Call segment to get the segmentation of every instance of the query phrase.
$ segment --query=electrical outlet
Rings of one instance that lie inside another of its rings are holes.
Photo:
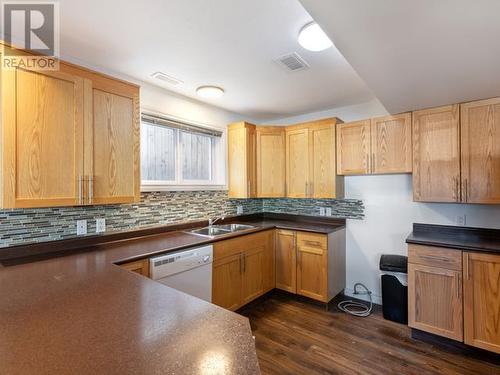
[[[83,235],[87,234],[87,220],[77,220],[76,225],[77,235]]]
[[[99,218],[97,219],[96,220],[96,233],[102,233],[106,231],[106,223],[105,218]]]
[[[243,206],[239,205],[237,207],[237,215],[239,215],[243,214]]]
[[[319,209],[320,213],[320,216],[324,216],[326,215],[325,213],[325,209],[324,207],[320,207]]]
[[[327,207],[325,210],[326,212],[326,216],[332,216],[332,209],[331,207]]]
[[[466,224],[466,216],[465,214],[463,215],[458,215],[456,218],[456,224],[459,226],[465,226]]]

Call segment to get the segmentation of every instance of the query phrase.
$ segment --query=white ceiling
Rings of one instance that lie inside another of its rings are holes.
[[[61,53],[63,58],[108,72],[116,72],[143,81],[161,85],[171,90],[190,97],[196,97],[195,88],[200,85],[213,84],[222,86],[227,92],[222,99],[204,101],[256,119],[274,119],[336,107],[366,102],[373,98],[372,93],[338,51],[334,48],[321,52],[307,52],[297,42],[297,35],[301,27],[312,19],[297,0],[188,0],[149,1],[95,0],[61,0]],[[310,65],[310,69],[293,73],[286,71],[272,60],[296,50]],[[179,88],[168,86],[150,77],[155,71],[161,71],[186,82]]]
[[[300,0],[303,5],[327,33],[348,61],[372,90],[374,94],[391,113],[398,112],[496,96],[500,96],[500,0],[341,0]]]

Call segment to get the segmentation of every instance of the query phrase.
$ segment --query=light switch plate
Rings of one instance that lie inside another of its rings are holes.
[[[102,233],[106,231],[106,222],[105,218],[99,218],[97,219],[96,220],[96,233]]]
[[[324,207],[320,207],[319,209],[320,213],[320,216],[324,216],[326,215],[325,210],[325,208]]]
[[[243,206],[239,205],[237,207],[237,215],[239,215],[243,214]]]
[[[77,220],[76,226],[77,230],[77,235],[83,235],[87,234],[87,220]]]
[[[330,207],[328,207],[324,210],[326,210],[326,216],[332,216],[332,208]]]

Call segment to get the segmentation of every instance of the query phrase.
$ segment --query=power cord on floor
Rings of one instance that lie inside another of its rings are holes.
[[[364,284],[360,283],[356,283],[354,286],[354,295],[368,295],[370,301],[368,306],[363,303],[351,300],[342,301],[337,304],[338,308],[342,311],[348,314],[355,316],[362,317],[366,317],[370,315],[372,311],[373,305],[371,293],[372,293]],[[357,290],[358,285],[366,290],[360,292]]]

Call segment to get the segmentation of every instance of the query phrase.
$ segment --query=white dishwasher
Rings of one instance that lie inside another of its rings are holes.
[[[156,257],[150,259],[150,270],[152,279],[170,287],[210,302],[212,298],[212,273],[213,251],[212,245],[189,249]]]

